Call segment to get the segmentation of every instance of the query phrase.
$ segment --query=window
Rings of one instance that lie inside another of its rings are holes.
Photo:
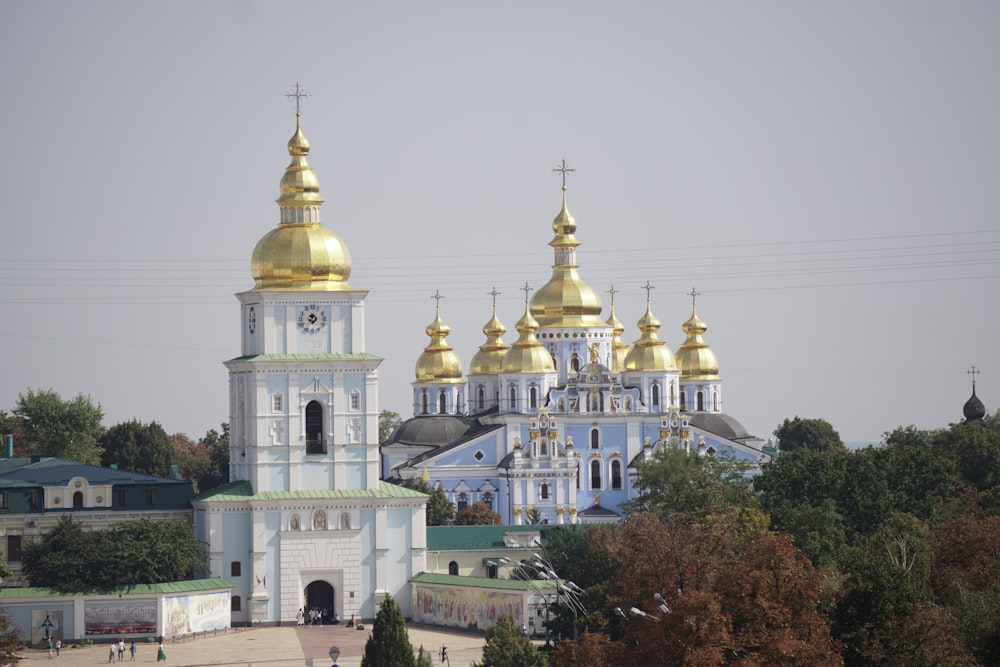
[[[326,453],[325,446],[323,428],[323,410],[321,404],[317,401],[313,400],[308,403],[305,408],[306,434],[306,454],[322,454]]]
[[[277,392],[272,395],[272,412],[277,413],[283,412],[283,395],[279,392]]]
[[[481,501],[485,504],[493,511],[493,496],[491,492],[485,492],[482,496]]]
[[[349,400],[350,404],[350,410],[355,411],[359,411],[361,408],[361,398],[360,391],[356,389],[351,391]]]
[[[622,490],[622,468],[620,460],[613,460],[611,464],[611,488],[614,490]]]
[[[457,502],[457,510],[460,511],[468,508],[468,498],[465,492],[459,494]]]
[[[154,505],[154,490],[151,488],[146,488],[145,491],[145,502],[148,507]]]
[[[660,401],[660,388],[658,383],[654,382],[651,389],[652,397],[652,405],[655,407],[659,407]]]
[[[241,561],[232,561],[230,570],[231,568],[230,577],[241,577]]]
[[[540,485],[540,490],[539,494],[541,500],[549,500],[549,487],[548,483],[544,482]]]
[[[680,392],[680,408],[682,409],[686,409],[686,392],[683,388]]]
[[[74,508],[84,508],[84,497],[82,491],[76,491],[73,495],[72,504]]]
[[[459,570],[458,565],[456,561],[450,561],[448,567],[448,571],[449,575],[459,575]]]
[[[445,390],[440,390],[438,400],[438,414],[447,414],[447,398]]]
[[[231,612],[241,612],[241,596],[233,596],[231,599]]]
[[[29,491],[27,495],[29,509],[38,509],[37,495],[35,491]]]
[[[704,392],[699,390],[696,396],[696,411],[704,411]]]
[[[590,432],[590,449],[600,449],[600,433],[597,428],[593,428]]]
[[[580,368],[580,358],[575,354],[571,357],[569,365],[570,369],[574,374],[579,372]]]
[[[509,388],[509,398],[510,410],[513,411],[516,409],[517,397],[516,387],[512,384]]]
[[[421,392],[421,410],[422,414],[428,414],[429,410],[429,399],[427,390],[423,389]]]
[[[8,562],[20,562],[22,559],[22,535],[9,535],[7,538],[7,544],[6,553]]]
[[[120,507],[127,507],[127,491],[124,489],[117,489],[117,502]]]
[[[532,409],[536,409],[538,400],[538,392],[537,387],[531,386],[529,389],[529,407]]]
[[[0,509],[10,509],[9,504],[9,494],[6,492],[2,492],[0,495]]]
[[[485,389],[483,385],[479,385],[477,389],[477,405],[479,411],[485,410]]]
[[[712,402],[713,400],[712,409],[716,411],[720,410],[718,391],[713,389],[713,395]]]
[[[601,489],[601,462],[595,459],[591,461],[590,468],[591,479],[590,484],[591,489]]]
[[[498,578],[498,564],[489,560],[486,567],[487,577],[494,579]]]

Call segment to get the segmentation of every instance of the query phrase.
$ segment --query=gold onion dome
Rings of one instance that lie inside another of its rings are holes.
[[[472,375],[479,374],[492,375],[500,372],[503,360],[510,347],[503,342],[502,337],[507,328],[501,323],[496,314],[496,307],[494,303],[492,317],[484,326],[482,330],[486,337],[486,342],[480,347],[471,360],[469,374]]]
[[[606,325],[601,319],[602,301],[598,294],[580,278],[574,249],[581,244],[575,237],[576,221],[568,211],[566,193],[564,185],[562,207],[552,224],[555,236],[549,245],[554,248],[555,259],[551,279],[532,297],[531,312],[541,327],[585,327]]]
[[[526,299],[524,314],[515,326],[520,335],[519,339],[514,343],[504,356],[501,366],[500,373],[555,373],[555,366],[551,354],[541,343],[536,336],[539,324],[532,315]]]
[[[680,372],[680,377],[686,379],[713,380],[720,379],[718,375],[719,365],[716,355],[702,338],[702,334],[707,330],[707,325],[697,316],[694,304],[691,317],[681,326],[687,337],[676,353],[675,358],[677,366]]]
[[[637,324],[641,334],[640,339],[634,343],[625,358],[624,369],[631,372],[657,372],[676,371],[677,367],[672,353],[665,343],[657,337],[657,332],[661,326],[661,322],[653,316],[648,298],[645,314],[641,317]]]
[[[350,252],[341,238],[320,224],[320,210],[323,200],[320,196],[318,180],[306,160],[310,147],[301,130],[298,114],[295,133],[287,144],[291,160],[280,182],[280,197],[276,200],[280,209],[280,223],[257,243],[252,256],[252,274],[255,281],[255,289],[323,291],[353,290],[348,284],[351,268]]]
[[[621,321],[616,317],[614,307],[614,293],[617,292],[612,285],[610,292],[612,295],[610,307],[610,316],[606,323],[613,331],[611,359],[611,369],[612,373],[619,373],[625,368],[625,361],[629,348],[628,344],[622,341],[621,336],[624,332],[625,328]]]
[[[415,374],[417,382],[446,382],[457,383],[462,381],[462,367],[458,356],[447,342],[446,337],[451,331],[450,327],[441,320],[439,305],[436,307],[435,320],[426,327],[425,331],[431,339],[430,343],[424,350],[416,362]]]

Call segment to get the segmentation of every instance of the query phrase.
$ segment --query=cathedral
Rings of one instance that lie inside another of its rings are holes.
[[[484,501],[510,526],[541,522],[555,524],[614,522],[623,519],[623,507],[637,495],[635,466],[665,447],[677,447],[706,456],[730,455],[759,466],[776,453],[768,443],[750,435],[740,423],[722,410],[723,383],[716,355],[703,338],[708,326],[697,315],[696,291],[692,289],[692,315],[680,326],[686,337],[675,354],[658,335],[662,323],[653,315],[648,281],[645,311],[637,321],[638,334],[632,345],[622,342],[626,329],[615,314],[613,286],[606,320],[600,295],[581,278],[577,257],[576,221],[566,206],[565,162],[555,170],[563,174],[562,205],[552,224],[553,265],[550,281],[533,292],[526,283],[523,315],[515,324],[517,339],[510,345],[502,339],[507,330],[497,316],[494,290],[493,313],[482,329],[486,339],[472,357],[466,374],[458,356],[446,339],[451,330],[442,319],[439,298],[434,319],[425,329],[430,341],[417,360],[413,388],[414,416],[399,426],[382,446],[382,478],[393,480],[419,478],[443,488],[458,510]]]
[[[377,368],[382,360],[365,349],[364,307],[367,291],[349,284],[351,259],[345,242],[322,224],[318,179],[306,161],[310,147],[297,118],[295,133],[287,144],[291,160],[280,182],[279,224],[262,237],[254,249],[251,265],[254,287],[239,294],[241,355],[224,363],[229,373],[230,409],[230,484],[209,491],[192,500],[197,537],[207,546],[209,577],[223,577],[232,583],[232,623],[295,621],[300,609],[316,608],[344,618],[374,618],[378,604],[390,594],[398,601],[405,615],[410,616],[410,578],[424,570],[426,543],[425,515],[427,496],[379,479]]]

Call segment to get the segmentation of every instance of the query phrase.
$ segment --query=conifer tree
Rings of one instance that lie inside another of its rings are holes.
[[[473,663],[475,667],[547,667],[548,662],[546,658],[527,637],[523,636],[520,629],[510,617],[505,616],[500,618],[489,627],[486,632],[487,641],[483,648],[483,661],[479,663]]]
[[[387,597],[380,606],[374,622],[371,635],[366,643],[362,660],[361,667],[415,667],[416,663],[412,646],[409,641],[404,619],[400,609],[391,597]]]

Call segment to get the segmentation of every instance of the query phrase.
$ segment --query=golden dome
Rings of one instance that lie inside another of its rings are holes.
[[[581,244],[575,237],[576,221],[568,211],[565,186],[563,186],[563,197],[562,208],[552,225],[555,236],[549,245],[554,248],[554,260],[552,276],[546,284],[536,292],[531,304],[531,312],[541,327],[585,327],[606,325],[601,319],[602,301],[598,294],[580,278],[576,261],[575,248]]]
[[[614,307],[614,294],[618,292],[612,284],[610,291],[608,291],[611,295],[610,312],[610,316],[606,323],[613,331],[611,359],[611,373],[619,373],[625,368],[625,360],[630,346],[622,341],[621,336],[625,329],[624,325],[619,321],[615,314]]]
[[[702,338],[702,334],[707,330],[707,326],[697,315],[693,303],[691,317],[680,327],[688,335],[685,341],[679,348],[675,356],[676,363],[682,379],[703,380],[715,380],[720,379],[718,375],[719,365],[716,355]]]
[[[484,325],[482,330],[486,337],[486,342],[479,347],[470,364],[469,375],[481,374],[490,375],[499,373],[505,356],[510,347],[503,342],[502,337],[507,328],[500,322],[496,314],[496,306],[494,301],[492,318]]]
[[[501,366],[500,373],[555,373],[555,366],[552,357],[548,350],[540,343],[535,334],[539,327],[538,323],[532,315],[526,298],[524,314],[515,326],[520,335],[519,339],[511,347],[504,356]]]
[[[276,200],[280,209],[280,221],[278,227],[270,231],[257,244],[252,255],[252,273],[256,290],[286,290],[337,291],[354,289],[347,283],[351,269],[351,258],[347,247],[341,238],[320,224],[320,210],[323,200],[319,195],[318,180],[306,161],[310,146],[308,141],[302,133],[297,115],[295,133],[287,144],[291,160],[280,182],[280,197]]]
[[[656,333],[662,324],[651,313],[649,300],[647,297],[647,306],[645,314],[637,323],[641,333],[640,339],[634,343],[626,356],[624,363],[624,370],[630,372],[659,372],[676,371],[677,368],[673,354],[663,341],[659,340]]]
[[[432,340],[417,360],[415,374],[417,382],[439,383],[444,382],[457,383],[462,381],[462,367],[458,356],[446,340],[447,335],[451,332],[451,328],[440,319],[439,303],[436,307],[435,320],[424,329]]]

